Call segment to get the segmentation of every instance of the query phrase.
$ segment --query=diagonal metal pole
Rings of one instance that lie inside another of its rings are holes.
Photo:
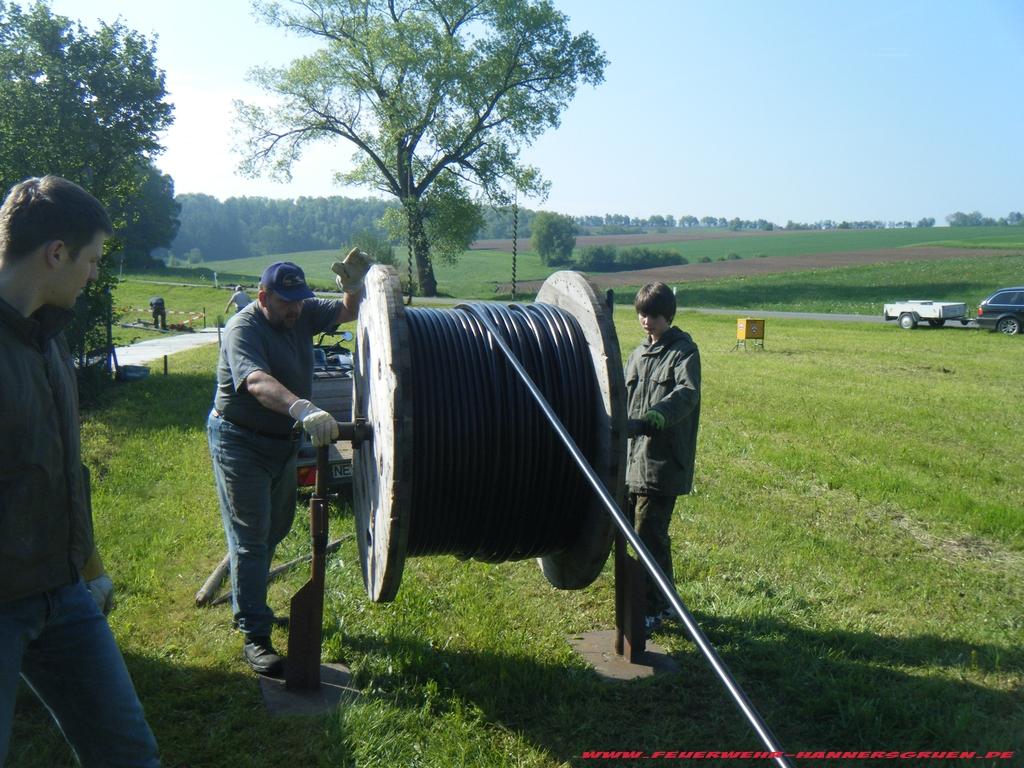
[[[682,621],[689,634],[758,736],[780,768],[792,768],[771,731],[737,683],[728,668],[684,604],[676,591],[637,534],[601,480],[590,466],[569,433],[483,309],[474,305],[460,304],[456,309],[468,312],[482,323],[515,370],[605,506],[616,524],[637,553],[644,566]]]

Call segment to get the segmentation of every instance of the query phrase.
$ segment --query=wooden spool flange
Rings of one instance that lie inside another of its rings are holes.
[[[360,307],[354,368],[353,419],[365,418],[372,428],[373,438],[360,444],[353,452],[353,491],[356,529],[364,582],[370,598],[376,602],[390,601],[397,595],[406,556],[411,502],[413,433],[411,383],[411,356],[399,277],[391,266],[375,266],[367,273],[364,284],[366,293]]]
[[[366,275],[366,296],[360,308],[354,371],[353,418],[365,418],[373,429],[373,438],[354,451],[354,507],[363,575],[369,597],[376,602],[390,601],[396,596],[405,562],[412,510],[413,444],[412,372],[408,333],[399,279],[392,267],[376,266]],[[589,347],[600,394],[596,401],[594,417],[599,440],[594,469],[620,504],[624,485],[626,436],[626,403],[620,351],[611,316],[588,281],[580,273],[565,271],[550,275],[541,288],[537,301],[558,307],[577,318]],[[615,527],[595,494],[587,510],[579,535],[566,550],[537,559],[549,583],[561,589],[577,589],[589,585],[600,573],[610,551]]]
[[[621,508],[626,464],[626,393],[619,346],[611,313],[604,303],[599,300],[591,283],[578,271],[558,271],[546,279],[537,295],[537,302],[555,306],[574,316],[581,326],[589,348],[600,393],[594,416],[599,445],[593,468]],[[567,550],[537,559],[548,582],[559,589],[578,589],[588,586],[599,575],[608,556],[614,537],[614,523],[595,492],[593,493],[577,540]]]

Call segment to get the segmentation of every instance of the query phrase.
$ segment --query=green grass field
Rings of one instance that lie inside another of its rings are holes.
[[[733,252],[743,258],[803,255],[815,253],[862,251],[911,246],[936,246],[1023,249],[1021,227],[950,228],[778,232],[770,234],[711,240],[693,240],[650,246],[655,248],[677,250],[693,264],[705,256],[716,261]],[[511,253],[481,250],[464,252],[456,265],[434,264],[440,290],[443,295],[471,298],[492,298],[496,286],[511,282]],[[341,256],[341,251],[326,250],[282,254],[238,260],[205,262],[202,266],[207,269],[250,275],[254,281],[271,262],[278,260],[290,260],[302,266],[311,282],[327,289],[334,284],[330,264]],[[541,265],[536,253],[528,251],[518,255],[517,279],[521,281],[543,279],[555,269]],[[399,273],[404,277],[407,271],[404,251],[397,249]]]
[[[884,303],[908,299],[923,299],[965,302],[972,316],[980,302],[999,287],[1024,284],[1024,253],[1010,253],[1005,255],[964,259],[883,263],[872,265],[814,270],[673,284],[678,290],[677,299],[681,306],[849,314],[882,315]],[[615,288],[616,303],[631,305],[640,286]]]
[[[892,326],[771,320],[765,352],[733,351],[734,318],[683,313],[677,320],[701,345],[704,397],[695,494],[679,501],[671,528],[679,592],[786,750],[853,749],[1024,750],[1024,469],[1019,450],[1024,411],[1014,405],[1024,350],[1021,339],[954,328],[903,333]],[[487,565],[445,557],[410,560],[397,601],[373,606],[363,592],[350,514],[334,514],[331,535],[348,537],[328,566],[324,659],[350,664],[360,696],[331,716],[272,720],[264,712],[256,682],[240,659],[241,637],[231,630],[229,609],[194,609],[193,594],[224,551],[203,426],[211,397],[216,349],[208,348],[173,357],[171,374],[117,387],[83,425],[85,459],[93,471],[97,538],[120,593],[112,621],[168,766],[582,766],[584,750],[759,750],[757,740],[681,630],[672,628],[656,636],[682,667],[677,675],[614,685],[599,681],[569,648],[566,635],[613,625],[611,567],[585,591],[559,592],[549,587],[533,562]],[[26,694],[18,702],[9,767],[71,766],[66,747],[42,707]],[[621,307],[615,316],[624,355],[641,339],[633,313]],[[307,575],[297,571],[271,589],[271,603],[280,613]],[[278,553],[282,560],[308,549],[308,529],[301,521]],[[972,765],[1009,765],[1012,761],[973,760]]]

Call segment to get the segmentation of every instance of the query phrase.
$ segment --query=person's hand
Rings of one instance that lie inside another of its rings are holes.
[[[337,274],[336,282],[340,290],[345,293],[357,293],[362,290],[364,277],[373,263],[369,255],[357,248],[353,248],[346,256],[342,262],[336,262],[332,263],[332,270]]]
[[[328,445],[338,437],[339,432],[337,422],[333,416],[314,405],[308,400],[298,398],[289,408],[289,414],[295,419],[300,422],[303,428],[309,435],[314,446],[318,448]]]
[[[86,582],[85,586],[89,591],[99,610],[107,617],[114,607],[114,586],[109,576],[105,572],[103,574]]]
[[[664,415],[660,412],[654,409],[650,409],[643,417],[643,421],[655,432],[662,430],[665,426],[666,421]]]

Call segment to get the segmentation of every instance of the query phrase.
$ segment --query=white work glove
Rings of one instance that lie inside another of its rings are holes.
[[[345,293],[357,293],[362,290],[364,277],[373,263],[369,255],[357,248],[353,248],[342,262],[336,262],[332,263],[332,269],[337,275],[336,282],[340,290]]]
[[[314,446],[319,448],[328,445],[336,439],[339,433],[337,422],[333,416],[319,408],[306,399],[297,399],[289,408],[289,414],[302,424],[303,429],[308,433]]]
[[[109,615],[114,606],[114,586],[109,576],[105,573],[95,578],[87,581],[85,585],[95,602],[97,606],[104,616]]]

